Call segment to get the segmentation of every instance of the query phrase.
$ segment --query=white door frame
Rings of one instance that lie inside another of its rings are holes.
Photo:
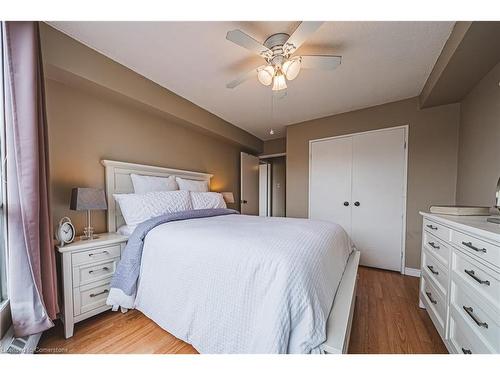
[[[405,275],[405,271],[406,263],[405,265],[406,253],[406,239],[407,205],[407,190],[408,168],[408,142],[409,124],[405,125],[383,128],[360,132],[358,132],[328,137],[309,140],[309,148],[308,193],[308,218],[310,218],[310,203],[311,195],[310,197],[311,175],[312,151],[312,144],[315,142],[326,141],[326,140],[342,138],[355,136],[356,135],[400,129],[404,129],[404,176],[402,197],[403,201],[403,205],[401,245],[401,268],[400,273]]]

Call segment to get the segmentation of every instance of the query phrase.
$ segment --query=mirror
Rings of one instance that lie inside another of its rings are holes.
[[[500,177],[497,184],[496,195],[496,202],[495,206],[500,209]]]
[[[496,198],[495,207],[500,210],[500,177],[497,184],[496,193]],[[500,224],[500,217],[490,217],[492,218],[488,218],[487,221],[492,223],[499,224]]]

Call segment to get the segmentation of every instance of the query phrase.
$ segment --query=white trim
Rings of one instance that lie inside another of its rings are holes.
[[[286,156],[286,153],[276,153],[274,154],[260,155],[259,158],[260,159],[272,158]]]
[[[309,152],[308,175],[308,218],[310,218],[310,210],[311,206],[310,203],[311,197],[310,193],[311,179],[312,143],[333,139],[337,139],[341,138],[350,137],[357,135],[400,129],[404,129],[404,154],[405,160],[404,167],[403,196],[402,194],[403,204],[402,226],[401,251],[401,258],[400,273],[404,274],[405,270],[406,248],[406,233],[407,211],[407,191],[408,169],[408,146],[409,124],[384,128],[346,134],[341,135],[309,140]]]
[[[404,270],[404,275],[415,277],[420,277],[421,275],[421,270],[419,269],[407,267],[405,267]]]
[[[135,173],[143,175],[164,177],[173,176],[194,180],[207,181],[210,186],[210,179],[214,176],[211,174],[185,170],[138,164],[117,161],[105,160],[100,161],[105,168],[105,186],[107,203],[108,207],[107,214],[107,224],[108,232],[115,232],[120,225],[125,222],[113,197],[113,193],[133,193],[133,189],[130,174]]]

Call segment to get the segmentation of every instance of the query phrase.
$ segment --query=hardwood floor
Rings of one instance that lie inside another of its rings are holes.
[[[418,307],[418,278],[406,276],[393,272],[360,267],[356,306],[349,350],[350,353],[447,353],[446,349],[426,312]],[[174,353],[192,354],[197,353],[193,347],[165,331],[138,311],[133,310],[123,314],[110,311],[76,324],[74,337],[64,340],[62,325],[59,320],[54,328],[44,333],[39,345],[41,352],[80,353]]]

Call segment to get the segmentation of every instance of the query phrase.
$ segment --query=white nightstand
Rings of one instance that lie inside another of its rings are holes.
[[[127,237],[114,233],[99,234],[99,239],[85,241],[79,240],[61,247],[57,245],[57,249],[61,256],[61,266],[63,278],[63,319],[66,338],[72,337],[74,324],[111,308],[106,303],[110,282],[127,241]]]

